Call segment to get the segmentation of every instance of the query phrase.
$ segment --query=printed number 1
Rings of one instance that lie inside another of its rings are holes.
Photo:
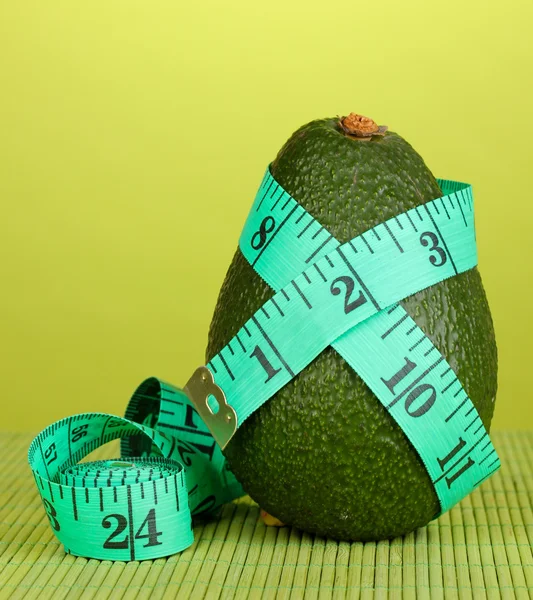
[[[253,351],[250,356],[257,358],[260,364],[266,372],[268,376],[264,383],[267,383],[278,373],[283,369],[274,369],[274,368],[265,355],[261,348],[257,345]]]

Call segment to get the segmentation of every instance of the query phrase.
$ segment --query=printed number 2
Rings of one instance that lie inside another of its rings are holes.
[[[360,290],[358,298],[350,302],[351,296],[355,287],[354,280],[348,276],[340,276],[333,281],[330,288],[331,293],[335,296],[341,294],[341,287],[338,285],[341,281],[345,286],[344,311],[346,315],[351,312],[368,301]]]
[[[115,529],[104,543],[103,547],[107,549],[129,549],[129,539],[127,535],[123,541],[111,541],[125,531],[128,525],[126,517],[120,514],[111,514],[103,518],[102,526],[107,529],[111,527],[112,523],[111,519],[116,519],[117,525]],[[143,522],[135,535],[135,539],[148,539],[148,543],[143,546],[146,547],[161,545],[157,538],[163,533],[157,531],[155,516],[155,509],[152,508]],[[145,528],[147,528],[147,534],[142,533]]]
[[[437,267],[442,266],[447,262],[447,256],[443,248],[439,246],[439,242],[438,238],[435,233],[430,231],[426,231],[421,234],[420,238],[420,242],[422,246],[427,247],[431,241],[432,246],[429,248],[430,252],[435,251],[440,259],[440,263],[435,255],[430,255],[429,260],[432,265]]]

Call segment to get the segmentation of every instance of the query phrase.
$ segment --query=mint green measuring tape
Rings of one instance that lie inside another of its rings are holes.
[[[221,505],[245,493],[229,469],[221,452],[244,420],[301,371],[330,344],[362,378],[406,434],[423,461],[440,502],[442,514],[497,470],[501,464],[477,411],[447,361],[397,302],[420,290],[477,265],[472,193],[469,184],[437,180],[445,195],[379,225],[342,245],[274,180],[268,167],[239,240],[240,250],[259,274],[277,293],[243,325],[237,334],[207,365],[197,369],[183,390],[154,377],[142,381],[129,402],[125,418],[99,413],[80,414],[58,421],[41,432],[31,443],[28,458],[52,528],[68,553],[109,560],[140,560],[168,555],[187,548],[192,542],[192,516],[213,514]],[[94,463],[78,463],[90,452],[106,442],[120,437],[122,458]]]

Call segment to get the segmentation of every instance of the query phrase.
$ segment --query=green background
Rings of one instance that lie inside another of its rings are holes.
[[[154,375],[182,386],[203,359],[207,332],[216,297],[264,169],[295,128],[312,119],[359,111],[402,135],[421,153],[436,176],[470,182],[474,187],[480,268],[495,322],[500,358],[499,392],[494,427],[533,428],[529,382],[533,322],[528,312],[531,293],[531,169],[533,49],[529,30],[533,12],[530,0],[446,2],[378,0],[370,4],[336,0],[321,3],[302,0],[173,2],[167,1],[17,2],[0,0],[0,194],[2,221],[0,273],[2,428],[33,431],[74,412],[100,411],[122,414],[131,393],[144,378]]]

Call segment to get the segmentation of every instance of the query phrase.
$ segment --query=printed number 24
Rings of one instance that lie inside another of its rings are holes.
[[[128,521],[126,517],[120,514],[111,514],[103,518],[102,526],[107,529],[113,526],[111,519],[116,519],[117,525],[115,529],[104,543],[103,547],[107,549],[129,549],[129,536],[120,541],[111,541],[125,531],[128,525]],[[143,546],[146,547],[160,545],[163,543],[158,541],[158,537],[163,533],[157,531],[155,516],[155,509],[152,507],[135,535],[135,539],[148,539],[148,543]],[[147,528],[147,534],[142,533],[145,528]]]

